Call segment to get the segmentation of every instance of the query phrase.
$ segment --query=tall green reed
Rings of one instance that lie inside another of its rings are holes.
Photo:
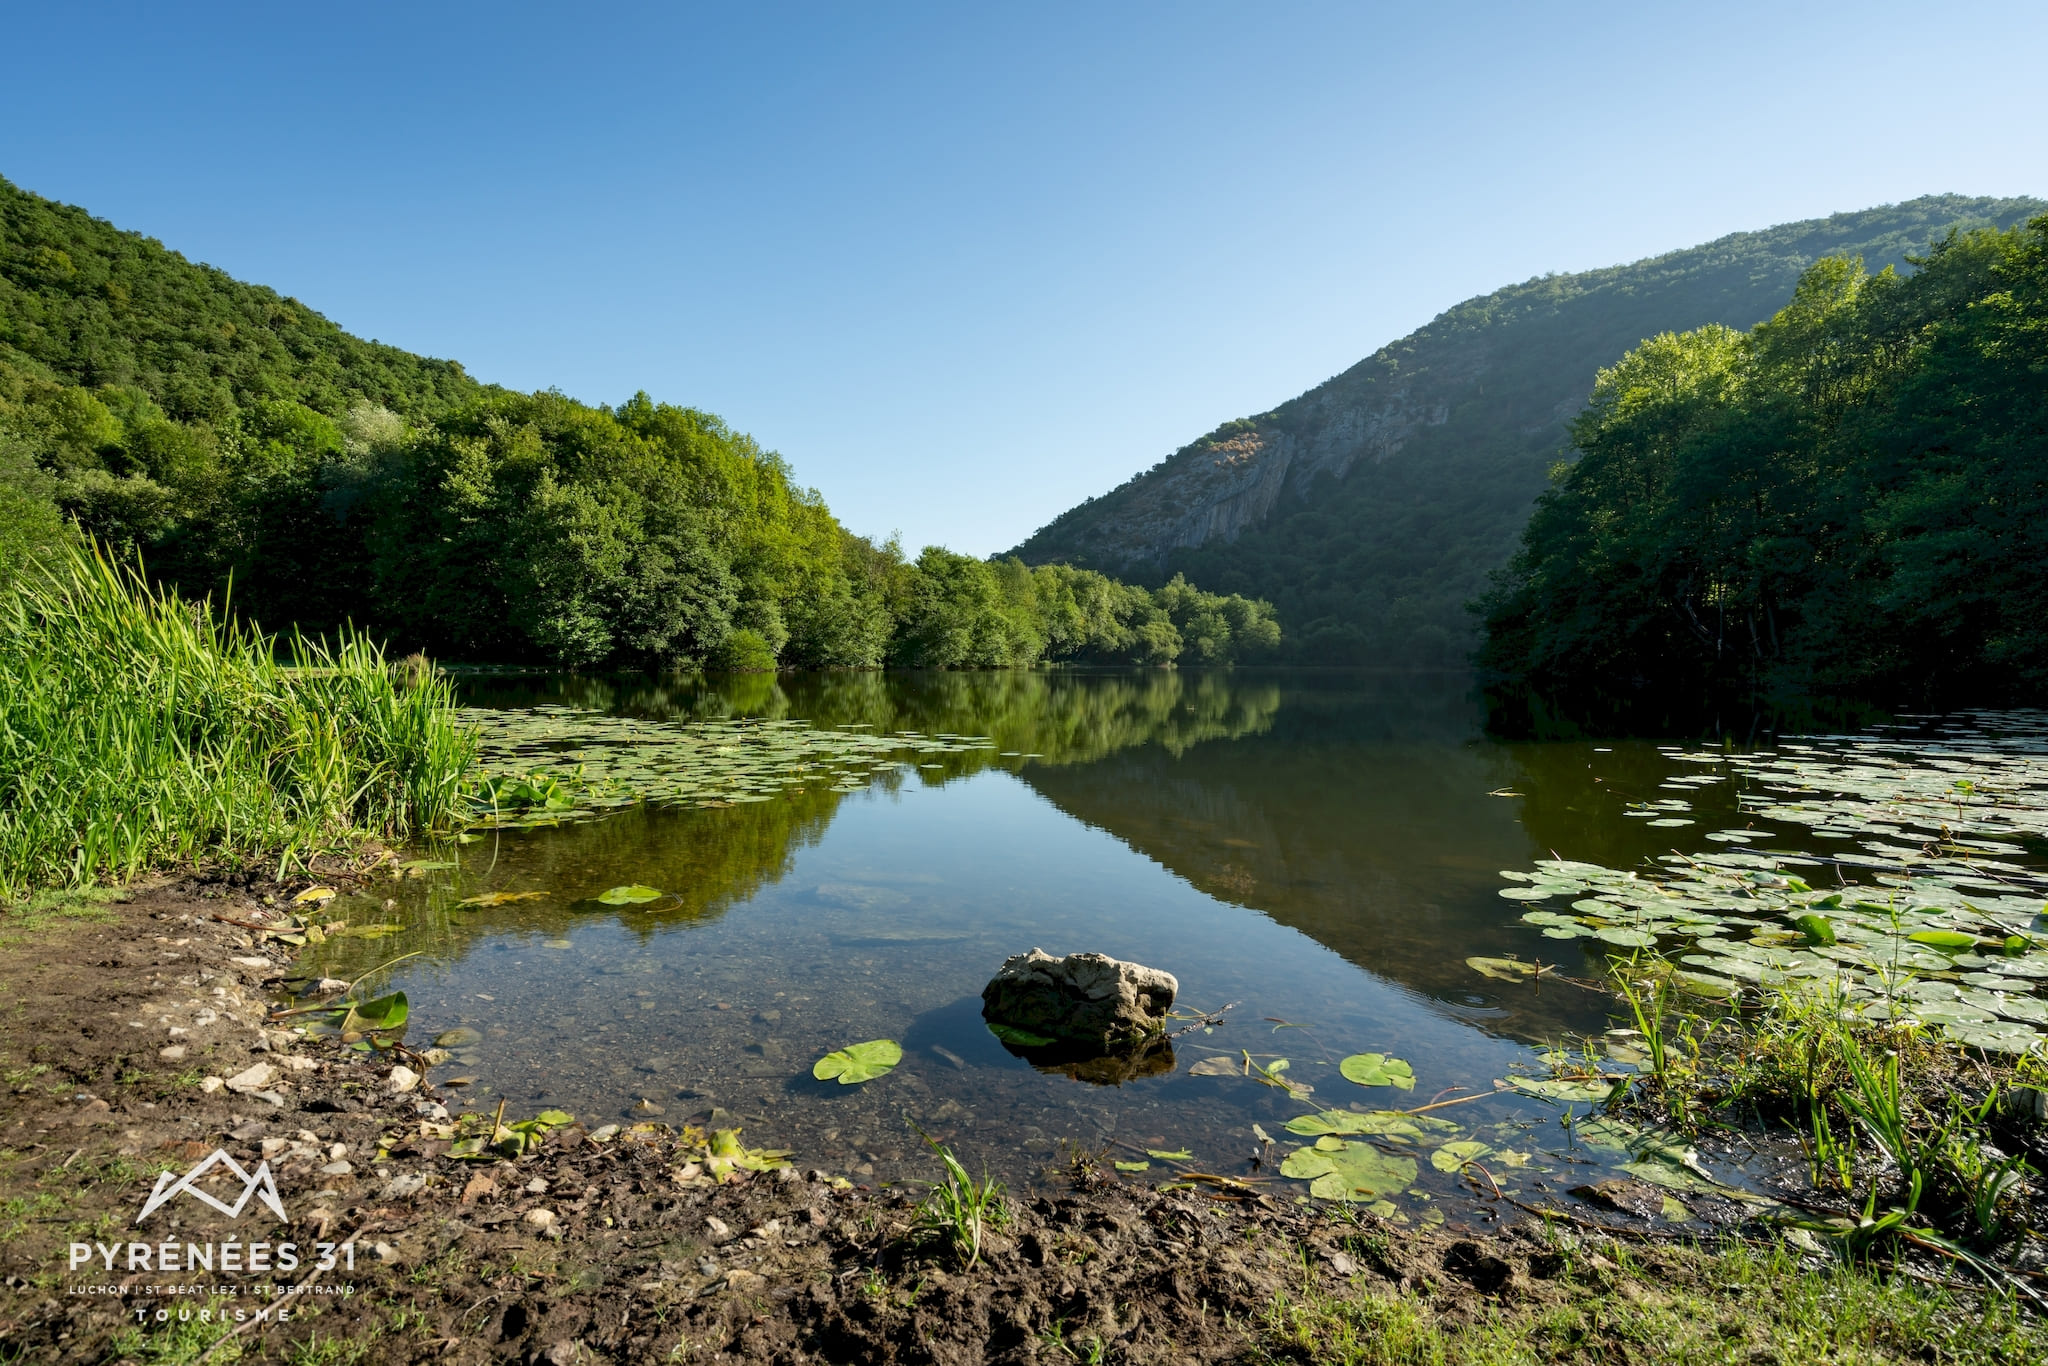
[[[130,878],[147,868],[209,858],[240,862],[275,859],[282,868],[374,838],[398,838],[455,824],[459,784],[474,763],[474,742],[453,720],[451,690],[439,679],[398,680],[374,642],[351,630],[332,643],[293,636],[281,660],[279,643],[204,601],[187,601],[88,546],[51,558],[0,592],[0,895],[31,887]]]

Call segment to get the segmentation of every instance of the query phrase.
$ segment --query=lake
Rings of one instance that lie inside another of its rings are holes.
[[[1595,985],[1609,956],[1679,931],[1704,934],[1703,982],[1757,982],[1800,971],[1776,926],[1746,938],[1629,913],[1590,869],[1663,868],[1702,858],[1728,876],[1806,856],[1817,825],[1762,791],[1812,777],[1741,768],[1740,757],[1640,742],[1512,743],[1486,738],[1467,676],[1251,670],[748,677],[729,681],[470,676],[463,700],[495,734],[493,767],[583,767],[603,802],[567,818],[529,816],[411,856],[407,875],[329,906],[356,931],[309,952],[310,967],[343,978],[408,953],[376,987],[408,993],[413,1047],[458,1029],[450,1104],[567,1110],[586,1123],[710,1123],[862,1184],[930,1180],[940,1174],[913,1121],[978,1170],[1028,1186],[1081,1150],[1106,1154],[1143,1180],[1211,1172],[1305,1193],[1275,1167],[1318,1133],[1311,1115],[1367,1115],[1346,1127],[1380,1210],[1429,1221],[1486,1211],[1462,1162],[1475,1154],[1503,1187],[1544,1195],[1641,1161],[1643,1154],[1584,1124],[1592,1106],[1496,1086],[1629,1067],[1637,1060],[1614,999]],[[983,1025],[979,992],[1006,956],[1096,950],[1173,972],[1189,1028],[1135,1074],[1104,1085],[1084,1068],[1034,1065]],[[2020,1001],[2036,978],[1957,980],[1994,964],[1925,964],[1958,1028],[2026,1029],[1968,993]],[[2000,885],[2009,920],[2040,894],[2041,830],[2004,816]],[[901,1042],[901,1065],[860,1086],[813,1079],[819,1056],[872,1038]],[[2025,716],[1979,733],[1993,758],[2039,778],[2040,728]],[[1413,1087],[1357,1085],[1339,1063],[1361,1053],[1406,1061]],[[1668,903],[1712,907],[1716,892],[1667,892]],[[650,899],[609,906],[596,897],[640,887]],[[1714,1178],[1744,1188],[1754,1174],[1723,1163]],[[1383,1114],[1443,1102],[1417,1120]]]

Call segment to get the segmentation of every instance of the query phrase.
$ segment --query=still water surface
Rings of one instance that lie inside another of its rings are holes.
[[[875,1183],[935,1176],[905,1116],[953,1146],[970,1166],[1023,1184],[1040,1178],[1068,1142],[1142,1162],[1144,1149],[1185,1150],[1202,1171],[1274,1177],[1278,1158],[1302,1143],[1281,1126],[1313,1109],[1402,1107],[1492,1090],[1496,1078],[1543,1073],[1541,1045],[1618,1024],[1605,997],[1562,981],[1498,983],[1466,967],[1468,956],[1534,958],[1587,978],[1603,945],[1545,939],[1501,893],[1503,871],[1557,854],[1625,868],[1698,836],[1622,818],[1627,803],[1662,797],[1673,760],[1650,744],[1502,743],[1484,737],[1466,677],[1302,672],[872,676],[683,683],[538,677],[468,683],[465,702],[484,708],[562,706],[673,723],[751,717],[989,739],[994,747],[907,758],[854,791],[793,783],[772,799],[725,807],[632,805],[596,821],[497,833],[432,857],[460,864],[335,904],[335,914],[405,927],[380,939],[335,941],[320,966],[340,977],[417,949],[390,977],[411,998],[413,1044],[460,1026],[483,1036],[438,1075],[471,1076],[464,1104],[567,1109],[589,1124],[650,1118],[743,1124],[747,1143],[795,1150],[795,1161]],[[1225,1025],[1175,1040],[1175,1069],[1107,1087],[1036,1069],[998,1044],[981,1023],[979,992],[1004,957],[1032,948],[1099,951],[1172,971],[1186,1008],[1229,1009]],[[1434,1112],[1501,1155],[1496,1175],[1551,1192],[1623,1158],[1577,1145],[1558,1105],[1510,1093]],[[825,1052],[874,1037],[901,1040],[906,1058],[892,1074],[858,1087],[814,1081],[810,1065]],[[1456,1203],[1462,1185],[1428,1160],[1433,1133],[1396,1208],[1421,1219]],[[1335,1064],[1360,1051],[1407,1059],[1418,1081],[1413,1092],[1354,1086]],[[1189,1075],[1191,1064],[1244,1051],[1315,1090],[1305,1098],[1248,1078]],[[661,901],[617,908],[574,905],[621,883],[661,888]],[[1735,819],[1733,789],[1694,796],[1701,832]],[[466,910],[455,902],[489,891],[546,893],[535,899]],[[1255,1168],[1256,1126],[1281,1141]]]

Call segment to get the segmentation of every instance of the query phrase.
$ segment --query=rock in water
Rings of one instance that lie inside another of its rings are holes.
[[[1158,1033],[1176,995],[1179,983],[1172,974],[1098,953],[1075,953],[1059,959],[1036,948],[1007,959],[983,992],[985,1019],[1064,1042],[1097,1044],[1105,1048],[1119,1047]]]

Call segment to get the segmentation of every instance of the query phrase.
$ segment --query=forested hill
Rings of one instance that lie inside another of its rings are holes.
[[[1280,633],[1266,604],[1206,593],[1181,580],[1151,590],[1071,567],[983,561],[930,546],[914,559],[846,531],[781,458],[713,415],[636,396],[615,406],[588,406],[553,392],[525,395],[477,383],[457,365],[354,338],[299,301],[192,262],[156,242],[0,181],[0,591],[46,548],[84,532],[187,592],[223,595],[267,629],[325,632],[352,621],[398,646],[448,658],[583,667],[1002,667],[1047,661],[1227,663],[1271,652]]]
[[[1509,557],[1599,371],[1647,337],[1716,323],[1746,329],[1785,305],[1804,269],[1825,255],[1860,255],[1873,272],[1918,253],[1956,227],[2010,226],[2048,207],[2037,200],[1943,196],[1740,234],[1633,264],[1578,274],[1541,277],[1465,302],[1322,385],[1264,414],[1228,423],[1125,484],[1056,518],[1014,552],[1029,563],[1063,562],[1155,582],[1180,572],[1208,587],[1270,600],[1288,625],[1290,657],[1311,662],[1456,663],[1466,657],[1474,631],[1466,608]]]
[[[290,400],[338,416],[355,400],[374,403],[408,417],[430,417],[478,396],[482,388],[456,362],[430,359],[352,336],[300,301],[188,260],[153,239],[122,231],[79,208],[33,196],[0,177],[0,358],[29,371],[85,388],[128,387],[147,393],[173,421],[221,421],[261,400]]]
[[[2048,696],[2048,262],[2048,213],[2017,229],[1966,233],[1943,243],[1908,271],[1868,274],[1838,257],[1814,264],[1782,310],[1746,333],[1718,326],[1652,337],[1601,374],[1571,433],[1578,456],[1540,500],[1515,558],[1486,599],[1486,665],[1498,722],[1512,727],[1681,732],[1775,718],[1798,725],[1841,724],[1868,708],[1927,711],[1990,705],[2040,705]]]

